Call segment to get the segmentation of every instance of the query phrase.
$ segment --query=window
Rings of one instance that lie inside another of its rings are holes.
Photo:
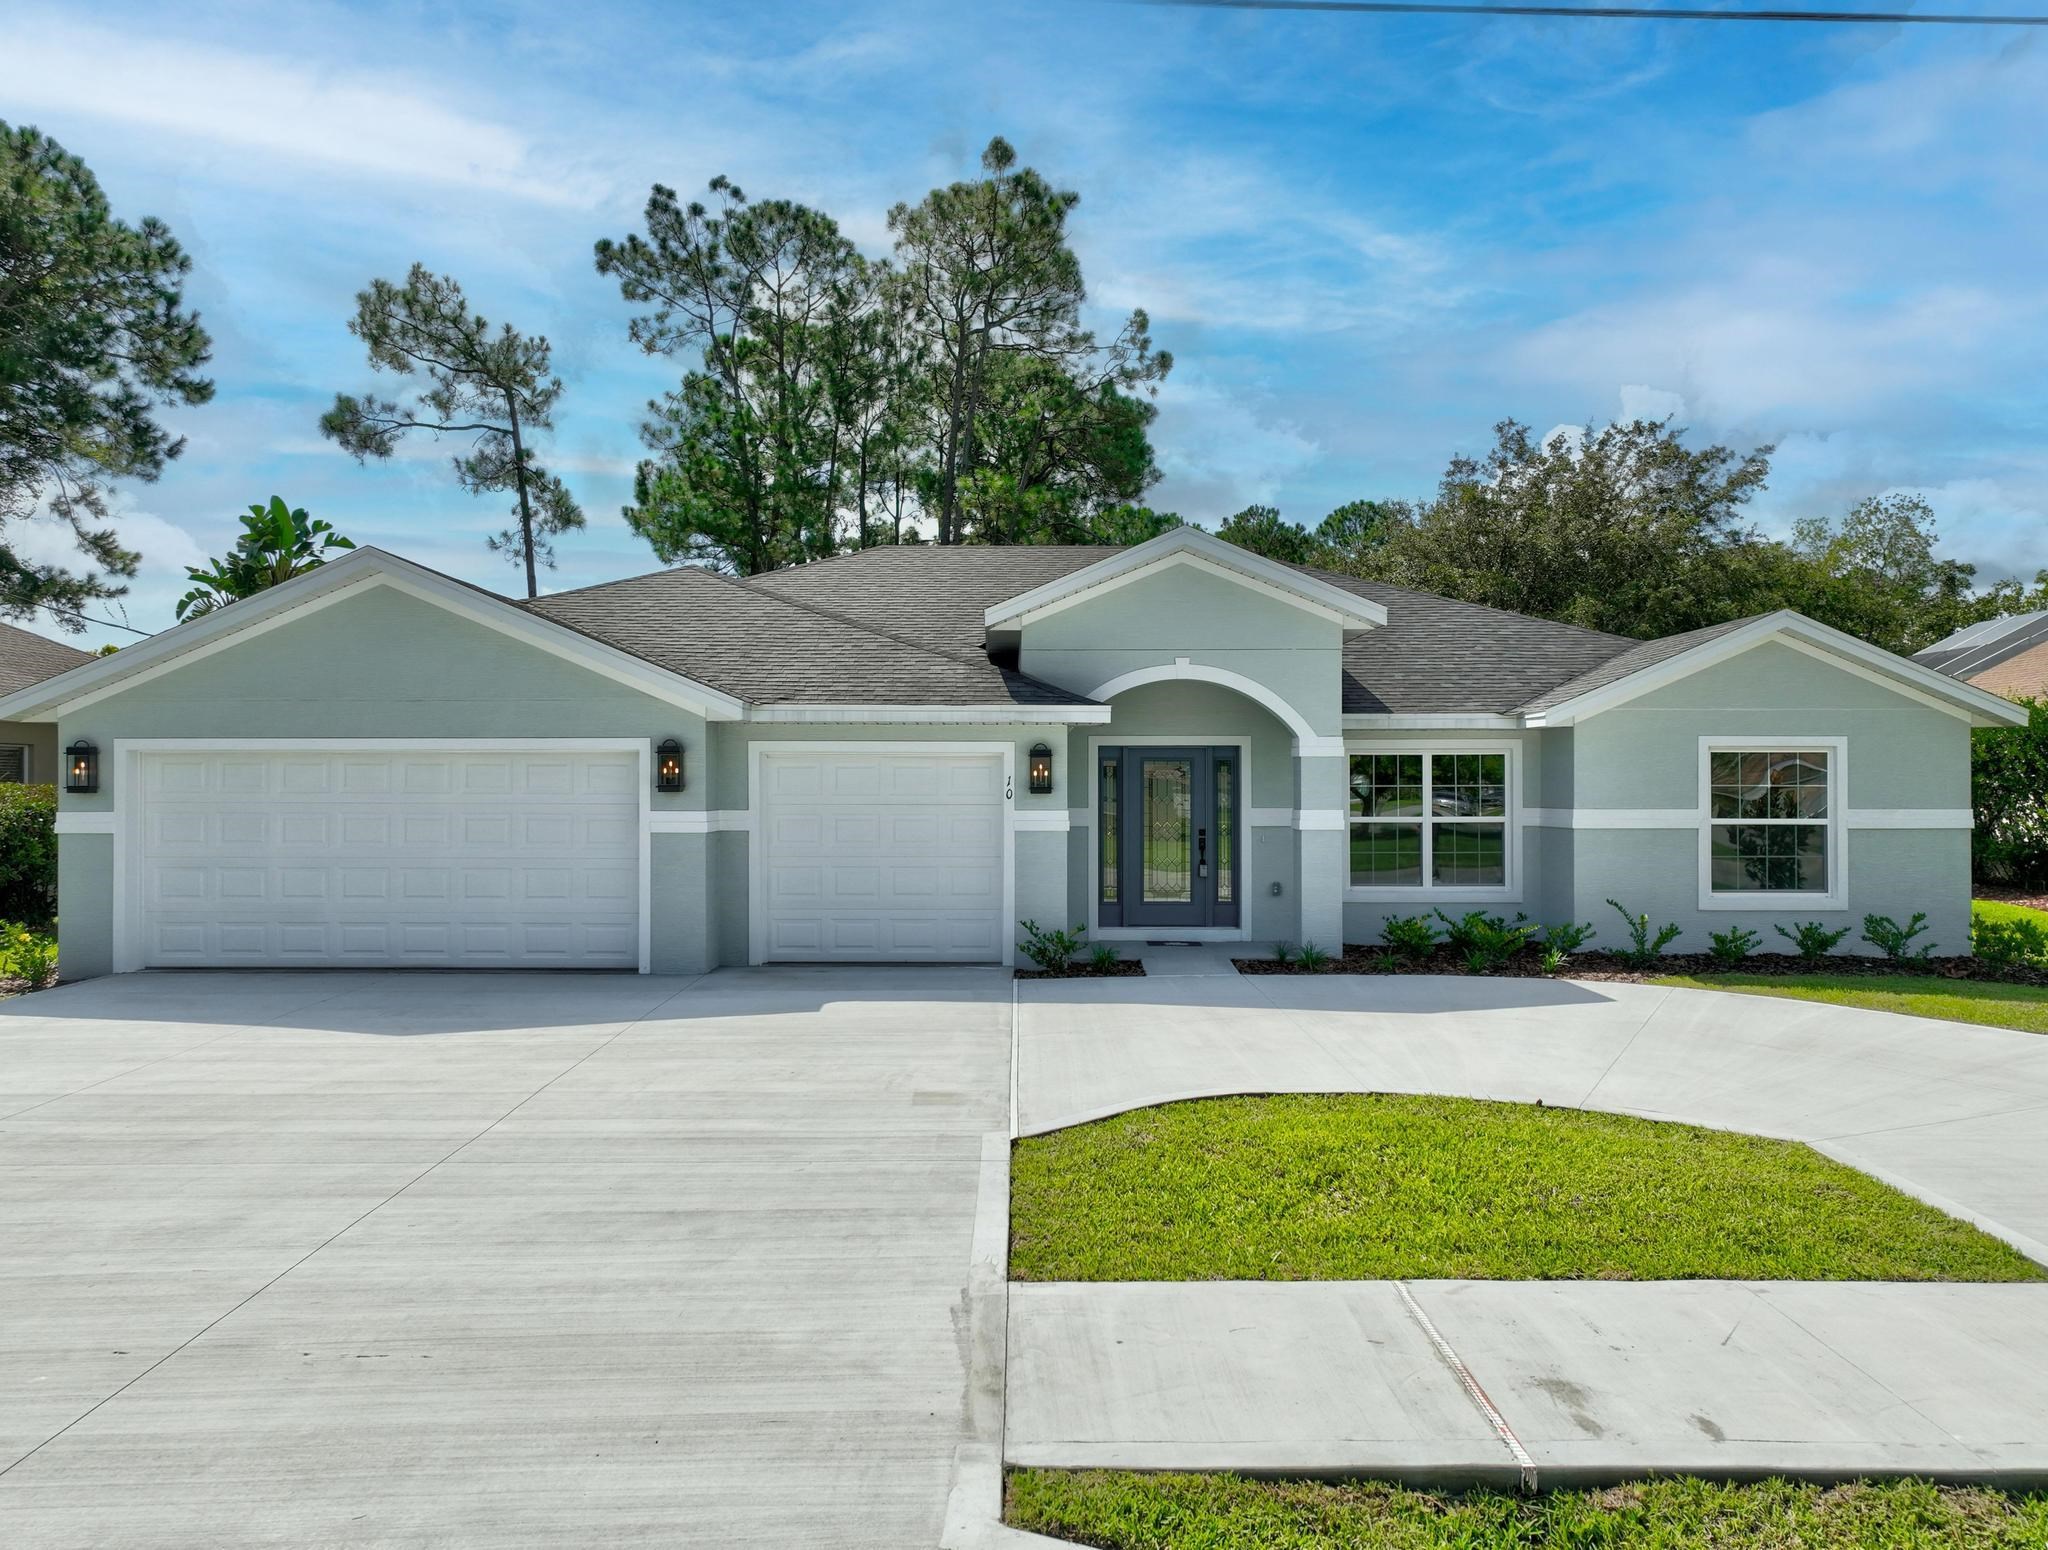
[[[1722,745],[1706,748],[1707,799],[1706,860],[1708,891],[1715,895],[1770,894],[1825,896],[1835,892],[1830,853],[1835,804],[1831,786],[1838,764],[1832,749],[1793,746],[1736,748]]]
[[[26,783],[29,779],[29,749],[24,745],[0,745],[0,783]]]
[[[1403,751],[1357,753],[1350,756],[1350,880],[1352,888],[1457,891],[1507,889],[1509,881],[1509,753],[1505,750],[1451,752]]]
[[[1098,825],[1100,897],[1102,903],[1113,905],[1119,903],[1119,770],[1116,758],[1103,758],[1099,765],[1099,821]]]

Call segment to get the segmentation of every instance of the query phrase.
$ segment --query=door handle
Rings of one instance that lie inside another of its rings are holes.
[[[1201,828],[1197,830],[1198,840],[1198,876],[1205,879],[1208,875],[1208,865],[1206,857],[1206,828]]]

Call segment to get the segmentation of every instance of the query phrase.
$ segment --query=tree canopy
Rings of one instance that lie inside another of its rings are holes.
[[[723,176],[696,202],[657,184],[644,210],[644,231],[596,244],[595,263],[635,308],[629,337],[650,353],[683,355],[690,363],[677,389],[650,405],[642,435],[653,455],[640,463],[626,519],[664,561],[704,563],[746,574],[882,542],[1097,542],[1178,522],[1140,504],[1158,474],[1148,436],[1155,390],[1172,360],[1153,345],[1145,313],[1135,311],[1106,342],[1081,325],[1081,269],[1065,235],[1077,194],[1052,187],[998,138],[983,153],[983,178],[951,184],[891,210],[892,258],[864,258],[828,215],[785,199],[753,201]]]
[[[311,518],[305,509],[288,507],[281,497],[273,495],[267,503],[255,503],[239,518],[243,530],[232,550],[203,567],[187,567],[187,577],[194,585],[177,603],[176,614],[180,621],[209,613],[324,565],[331,556],[329,550],[350,550],[356,546],[324,520]]]
[[[67,610],[126,591],[117,579],[134,575],[140,558],[121,544],[105,505],[109,484],[116,479],[154,480],[185,445],[157,422],[155,406],[206,403],[214,385],[198,372],[210,356],[210,339],[182,296],[191,261],[163,223],[148,217],[133,227],[114,218],[102,188],[84,163],[35,129],[0,124],[0,612],[18,618],[45,604]],[[26,560],[3,538],[6,524],[40,516],[65,523],[89,567],[82,573]]]
[[[494,333],[483,316],[472,311],[458,283],[415,262],[402,285],[377,278],[356,297],[357,309],[347,327],[364,342],[372,369],[425,380],[408,401],[340,393],[320,422],[321,431],[361,460],[391,458],[405,433],[468,434],[471,450],[451,459],[459,484],[474,493],[512,490],[515,525],[486,540],[489,547],[523,566],[528,597],[537,594],[536,567],[554,564],[552,538],[584,526],[584,515],[564,484],[537,462],[529,437],[548,430],[564,384],[551,374],[551,349],[545,336],[525,336],[506,323]]]

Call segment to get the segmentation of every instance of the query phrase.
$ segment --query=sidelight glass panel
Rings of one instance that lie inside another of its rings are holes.
[[[1218,760],[1215,766],[1216,843],[1216,877],[1215,898],[1218,903],[1234,903],[1234,760]]]
[[[1119,903],[1119,848],[1120,834],[1119,769],[1117,759],[1103,759],[1099,769],[1099,833],[1100,855],[1099,872],[1102,903]]]
[[[1142,898],[1145,903],[1190,903],[1193,899],[1192,834],[1192,765],[1188,759],[1141,759]]]

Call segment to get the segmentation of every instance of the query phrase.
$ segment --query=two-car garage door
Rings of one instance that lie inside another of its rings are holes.
[[[760,752],[761,856],[756,926],[762,958],[786,961],[996,962],[1004,958],[1004,766],[1000,754],[792,749]]]
[[[640,757],[632,750],[357,747],[138,753],[141,801],[135,929],[139,964],[158,967],[289,965],[631,968],[640,964]]]

